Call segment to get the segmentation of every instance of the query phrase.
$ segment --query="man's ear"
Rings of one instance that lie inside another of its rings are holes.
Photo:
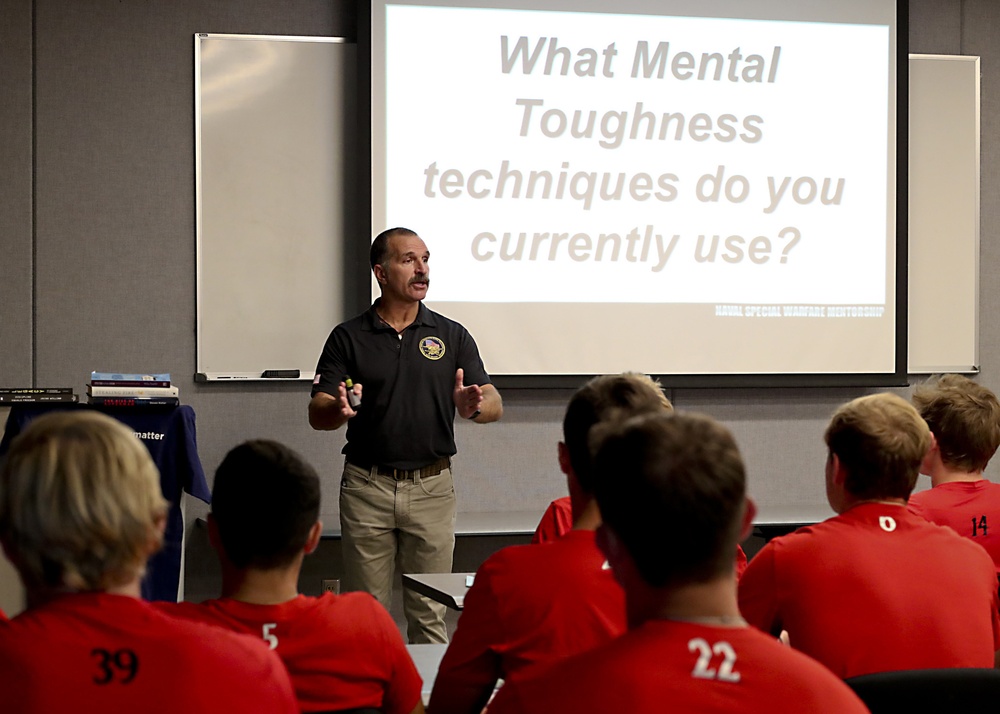
[[[560,469],[564,474],[569,475],[572,470],[568,448],[564,441],[560,441],[557,446],[558,450],[558,460]]]
[[[210,545],[218,552],[222,552],[221,538],[218,530],[218,526],[217,522],[214,518],[213,514],[209,512],[206,519]]]
[[[146,556],[148,558],[158,552],[163,546],[164,536],[166,528],[166,514],[162,514],[154,520],[153,529],[152,533],[150,533]]]
[[[935,463],[940,457],[940,448],[933,432],[930,432],[931,442],[927,452],[922,459],[919,470],[920,474],[931,475]]]
[[[387,280],[387,276],[384,267],[380,264],[376,264],[373,268],[373,272],[376,279],[379,284],[385,284]]]
[[[841,488],[845,485],[847,477],[847,472],[837,454],[831,452],[830,457],[832,473],[832,482]]]
[[[304,549],[305,554],[312,554],[317,548],[321,539],[322,533],[322,522],[318,520],[312,527],[309,532]]]

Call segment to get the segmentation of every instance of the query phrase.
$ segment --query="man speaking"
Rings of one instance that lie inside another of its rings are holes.
[[[367,590],[389,608],[396,555],[404,573],[451,572],[456,504],[450,464],[455,453],[454,416],[486,424],[502,417],[502,401],[485,370],[473,338],[462,325],[428,309],[422,303],[429,286],[429,252],[422,238],[407,228],[393,228],[380,233],[372,243],[369,262],[382,294],[366,312],[336,327],[327,340],[318,364],[309,407],[309,424],[316,430],[335,430],[348,423],[340,498],[345,590]],[[447,643],[443,606],[406,589],[403,603],[410,643]]]

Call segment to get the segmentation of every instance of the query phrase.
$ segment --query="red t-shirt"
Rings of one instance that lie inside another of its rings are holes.
[[[554,541],[566,534],[572,529],[573,521],[571,499],[567,496],[552,501],[543,515],[536,529],[531,542],[537,544]],[[748,560],[741,546],[737,544],[736,563],[736,572],[737,578],[741,577],[747,566]]]
[[[354,592],[341,595],[327,593],[320,597],[299,596],[282,604],[268,606],[250,604],[228,598],[192,603],[163,604],[164,611],[256,635],[275,649],[289,671],[302,712],[374,707],[387,714],[409,714],[420,700],[422,682],[394,621],[381,605],[367,593]]]
[[[625,632],[625,597],[596,545],[594,531],[573,530],[557,541],[539,545],[511,546],[498,551],[481,566],[464,601],[464,609],[439,668],[428,708],[436,714],[478,710],[487,700],[499,677],[509,681],[529,669],[593,648]]]
[[[748,560],[746,555],[741,546],[737,543],[735,568],[737,579],[740,579],[748,566]]]
[[[4,710],[21,714],[136,712],[172,714],[184,713],[257,712],[293,713],[299,711],[287,673],[279,658],[257,639],[209,625],[173,618],[138,598],[94,592],[60,596],[0,624],[0,691]]]
[[[573,521],[571,502],[571,498],[567,496],[552,501],[544,513],[536,529],[531,542],[535,544],[550,542],[560,538],[572,529]]]
[[[984,547],[992,558],[998,573],[1000,573],[1000,484],[981,479],[973,482],[953,482],[941,484],[931,489],[912,494],[908,504],[911,511],[939,525],[947,526]]]
[[[530,676],[504,685],[489,707],[489,714],[549,714],[593,712],[731,712],[779,714],[850,714],[869,711],[843,682],[816,662],[750,627],[733,628],[666,620],[651,620],[608,644],[536,672]]]
[[[890,670],[959,667],[993,667],[994,653],[1000,646],[996,576],[992,561],[982,548],[909,512],[904,506],[866,503],[854,507],[840,515],[771,541],[754,557],[739,584],[739,606],[747,621],[768,633],[787,629],[792,646],[815,658],[843,678]]]

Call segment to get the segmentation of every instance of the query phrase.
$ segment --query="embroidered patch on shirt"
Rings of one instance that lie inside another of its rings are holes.
[[[437,360],[444,356],[446,349],[445,345],[441,339],[437,337],[431,336],[420,340],[419,347],[421,354],[428,359],[433,360]]]

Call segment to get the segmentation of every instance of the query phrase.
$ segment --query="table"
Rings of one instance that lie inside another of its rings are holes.
[[[402,580],[403,586],[456,610],[463,610],[465,596],[474,573],[432,573],[430,574],[402,574]]]

